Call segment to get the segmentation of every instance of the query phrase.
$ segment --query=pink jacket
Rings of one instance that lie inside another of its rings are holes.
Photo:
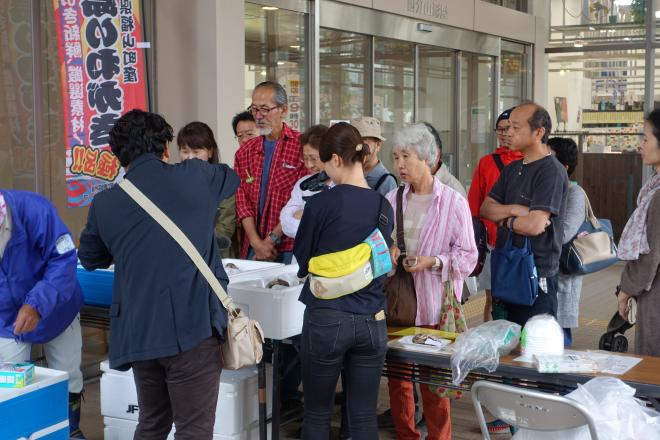
[[[413,275],[417,296],[417,312],[416,325],[435,325],[439,323],[444,291],[444,283],[449,280],[453,280],[455,293],[458,300],[461,298],[463,282],[473,270],[477,261],[478,253],[475,242],[470,211],[467,200],[459,193],[445,185],[435,178],[433,188],[434,197],[420,234],[418,249],[418,256],[438,256],[442,262],[441,270],[429,269]],[[386,195],[396,213],[396,189]],[[405,213],[407,205],[407,195],[410,190],[410,185],[406,184],[403,196],[403,212]]]

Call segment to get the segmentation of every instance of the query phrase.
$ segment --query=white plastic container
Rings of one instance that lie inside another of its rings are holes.
[[[523,359],[532,363],[534,355],[559,356],[563,355],[564,349],[564,337],[563,330],[554,317],[547,314],[543,314],[534,316],[527,321],[522,331],[521,338],[521,352]]]
[[[24,438],[35,439],[46,438],[54,440],[67,440],[69,436],[68,409],[68,376],[66,372],[39,367],[35,367],[35,377],[32,383],[22,388],[0,388],[0,439],[17,439]]]
[[[298,265],[289,265],[257,272],[250,280],[231,283],[228,292],[237,307],[241,308],[249,317],[258,321],[264,331],[265,337],[278,340],[286,339],[301,333],[302,328],[305,305],[297,300],[304,284],[297,279]],[[267,288],[268,283],[277,279],[283,279],[291,283],[299,283],[291,287],[275,286],[275,288]]]
[[[222,435],[234,435],[242,432],[258,420],[258,388],[257,367],[252,367],[234,371],[230,370],[222,370],[214,430],[214,433]],[[132,369],[125,372],[109,369],[108,360],[101,362],[101,369],[103,373],[101,380],[101,413],[105,418],[119,419],[137,422],[139,415],[139,409]],[[267,413],[271,414],[272,376],[272,367],[267,365],[266,379],[267,383]]]
[[[284,264],[280,263],[235,259],[227,258],[222,258],[223,267],[230,280],[230,283],[240,281],[250,280],[255,274],[267,269],[270,269],[284,266]],[[229,263],[237,267],[238,271],[235,269],[230,269],[226,267]]]
[[[104,417],[104,440],[133,440],[134,433],[137,427],[137,421],[113,418],[109,417]],[[245,430],[239,433],[231,435],[213,434],[213,440],[256,440],[259,438],[258,421]],[[168,436],[168,440],[174,440],[174,427]],[[270,423],[268,429],[268,438],[271,438]]]

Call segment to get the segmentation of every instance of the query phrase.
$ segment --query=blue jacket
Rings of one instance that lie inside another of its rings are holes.
[[[172,356],[191,349],[213,334],[223,335],[227,322],[226,312],[206,281],[178,243],[119,187],[115,186],[96,195],[90,208],[87,223],[80,237],[79,257],[82,265],[88,270],[107,267],[114,263],[114,287],[110,311],[111,323],[109,359],[111,369],[127,370],[133,362]],[[211,164],[195,159],[172,165],[165,163],[151,153],[134,158],[125,176],[159,207],[189,238],[226,289],[228,279],[223,268],[214,233],[215,219],[219,202],[233,195],[239,183],[238,177],[226,164]]]
[[[8,206],[12,221],[11,237],[0,262],[0,337],[16,339],[23,342],[44,343],[53,339],[68,327],[79,312],[83,302],[82,292],[76,279],[77,257],[75,248],[69,231],[60,218],[54,206],[45,198],[35,193],[2,189],[1,191]],[[39,314],[41,319],[35,331],[17,336],[12,331],[19,309],[25,304],[30,304]]]

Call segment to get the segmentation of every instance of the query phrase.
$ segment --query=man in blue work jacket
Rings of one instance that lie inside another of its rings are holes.
[[[220,346],[227,323],[227,313],[205,279],[178,243],[119,186],[114,186],[96,195],[90,208],[87,223],[81,234],[79,253],[81,264],[88,270],[107,267],[114,263],[114,286],[110,313],[111,323],[109,354],[110,368],[122,370],[133,369],[139,408],[139,418],[135,439],[166,440],[174,421],[177,440],[212,439],[222,364]],[[168,164],[169,144],[173,138],[173,129],[160,115],[132,109],[118,120],[109,132],[109,143],[113,153],[127,171],[125,177],[138,188],[176,224],[195,246],[225,289],[228,282],[214,234],[215,219],[220,202],[233,195],[240,179],[226,164],[213,164],[197,159],[186,160],[177,164]]]
[[[0,362],[23,362],[31,360],[31,343],[43,344],[48,367],[68,372],[70,438],[84,438],[79,428],[80,414],[80,399],[83,383],[80,369],[82,344],[81,330],[78,314],[83,303],[82,293],[76,278],[77,259],[75,246],[69,231],[58,215],[54,206],[46,199],[38,194],[22,191],[0,189]]]

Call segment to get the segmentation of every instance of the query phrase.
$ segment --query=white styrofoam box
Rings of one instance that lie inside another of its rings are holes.
[[[231,284],[233,282],[249,280],[253,277],[255,273],[258,273],[266,269],[270,269],[285,266],[281,263],[269,262],[237,259],[223,258],[222,262]],[[231,263],[238,268],[238,272],[233,273],[237,269],[229,269],[225,267]]]
[[[285,339],[300,334],[302,330],[303,318],[305,305],[297,300],[304,285],[297,279],[298,265],[289,265],[265,270],[256,273],[250,280],[237,282],[230,284],[228,289],[235,305],[240,308],[252,319],[258,321],[264,331],[265,337],[278,340]],[[298,284],[291,287],[273,288],[266,288],[268,283],[279,278]]]
[[[222,370],[221,380],[216,411],[216,419],[213,431],[218,434],[232,435],[243,431],[258,419],[258,379],[256,366],[239,370]],[[107,361],[103,361],[100,366],[103,373],[101,380],[101,414],[105,417],[137,421],[139,416],[139,409],[135,383],[131,369],[124,372],[110,369]],[[272,365],[267,365],[266,377],[267,393],[267,413],[271,414],[272,404]]]
[[[68,411],[68,376],[66,372],[39,367],[35,367],[35,377],[32,383],[22,388],[0,388],[0,439],[30,438],[31,439],[46,438],[54,440],[67,440],[69,436]]]
[[[113,418],[109,417],[104,417],[104,440],[133,440],[134,434],[138,423],[137,421]],[[213,433],[213,440],[255,440],[259,439],[259,428],[257,421],[245,430],[239,433],[228,435]],[[174,426],[168,436],[168,440],[174,440]],[[271,424],[269,423],[267,430],[268,439],[271,439]]]

